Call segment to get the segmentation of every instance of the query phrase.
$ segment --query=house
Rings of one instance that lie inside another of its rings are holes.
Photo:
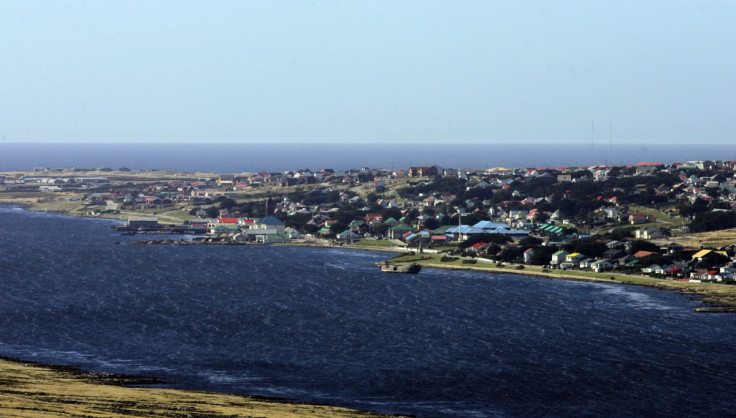
[[[379,180],[371,182],[368,188],[375,192],[380,193],[384,192],[386,187],[386,183],[382,181]]]
[[[392,227],[388,230],[387,235],[389,239],[401,239],[407,233],[412,232],[412,228],[403,224],[399,224],[399,225]]]
[[[530,248],[523,252],[523,262],[528,264],[531,263],[534,253],[534,249],[532,248]]]
[[[571,182],[572,180],[572,175],[570,174],[559,174],[557,177],[557,182]]]
[[[579,266],[582,270],[583,269],[591,268],[591,264],[596,261],[595,259],[591,258],[585,258],[579,262]]]
[[[644,213],[637,211],[630,214],[628,219],[629,219],[630,224],[638,224],[645,223],[649,222],[649,217]]]
[[[698,262],[702,262],[704,257],[713,251],[712,250],[706,249],[705,249],[693,254],[692,259],[692,260],[696,260],[696,258]]]
[[[409,172],[409,177],[425,177],[434,176],[438,175],[438,171],[437,167],[431,166],[423,166],[419,167],[410,167]]]
[[[144,218],[129,218],[127,225],[130,228],[155,228],[159,226],[157,218]]]
[[[284,234],[288,235],[290,239],[301,239],[302,237],[300,233],[295,229],[290,227],[286,227],[284,231]]]
[[[277,218],[273,216],[268,216],[263,218],[256,220],[253,224],[250,229],[255,230],[267,230],[271,229],[276,231],[275,234],[280,234],[285,230],[285,225],[282,221]]]
[[[448,238],[447,235],[435,234],[434,234],[430,236],[430,242],[433,243],[443,243],[447,242]]]
[[[641,259],[655,254],[654,252],[642,250],[633,254],[633,257]]]
[[[395,219],[396,218],[391,217],[383,222],[385,224],[390,226],[391,227],[395,227],[400,225],[402,223]]]
[[[263,244],[268,244],[287,243],[290,241],[289,236],[285,234],[265,234],[267,235],[258,236],[256,241]]]
[[[594,262],[590,263],[590,268],[596,272],[599,272],[611,270],[614,268],[614,265],[610,262],[606,260],[595,260]]]
[[[359,234],[354,232],[349,229],[346,230],[336,235],[336,238],[341,241],[348,241],[360,238]]]
[[[490,245],[488,244],[480,242],[475,244],[474,244],[467,248],[466,251],[476,253],[481,253],[485,251],[488,247]]]
[[[647,267],[641,269],[642,273],[649,274],[654,273],[659,270],[661,270],[661,266],[657,265],[658,264],[654,264]]]
[[[228,235],[234,234],[240,232],[238,225],[222,224],[213,224],[209,229],[209,234],[223,235],[227,234]]]
[[[657,239],[664,237],[663,236],[658,228],[652,227],[640,227],[635,232],[635,237],[638,239],[642,239],[646,240]]]
[[[216,181],[219,187],[229,187],[233,185],[235,181],[235,175],[230,175],[224,174],[219,176],[219,177]]]
[[[568,254],[565,258],[565,262],[570,263],[576,267],[580,266],[580,262],[586,258],[583,254],[575,252],[575,253]]]
[[[616,260],[627,255],[625,250],[615,248],[611,248],[603,253],[604,260],[605,259],[610,261],[612,260]]]
[[[561,264],[566,261],[566,257],[570,254],[563,250],[553,253],[551,257],[550,264],[554,265],[558,265]]]

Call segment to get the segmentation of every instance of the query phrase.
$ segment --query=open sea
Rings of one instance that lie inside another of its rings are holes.
[[[562,281],[523,276],[426,269],[417,275],[385,275],[373,265],[388,254],[334,249],[255,246],[137,246],[125,244],[136,237],[115,235],[110,228],[116,221],[74,218],[0,206],[0,355],[100,371],[160,376],[173,387],[289,398],[387,413],[414,414],[425,417],[630,416],[734,416],[736,401],[731,390],[736,379],[736,315],[692,313],[698,302],[680,294],[639,287]]]
[[[736,160],[736,143],[713,145],[695,143],[687,145],[657,144],[488,144],[328,144],[78,144],[66,144],[16,143],[0,142],[0,171],[27,170],[37,167],[118,168],[125,167],[135,170],[172,170],[190,172],[236,173],[265,171],[278,172],[307,168],[313,170],[328,168],[339,170],[365,167],[383,169],[406,169],[411,166],[434,165],[446,168],[464,168],[483,169],[495,167],[518,168],[542,168],[602,165],[622,165],[653,161],[667,164],[692,160]]]

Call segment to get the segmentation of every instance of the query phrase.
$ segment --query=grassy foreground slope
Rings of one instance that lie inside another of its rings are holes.
[[[269,417],[373,417],[378,415],[341,408],[280,402],[257,398],[204,392],[164,389],[133,388],[100,383],[92,378],[95,374],[23,363],[0,359],[0,417],[59,417],[66,416],[103,417],[123,417],[127,416],[146,417],[244,417],[248,416]]]

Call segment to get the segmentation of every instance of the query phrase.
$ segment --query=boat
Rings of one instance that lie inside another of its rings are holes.
[[[378,264],[381,268],[381,272],[390,273],[403,273],[414,274],[419,273],[422,267],[420,264],[413,263],[409,264],[396,264],[386,261]]]

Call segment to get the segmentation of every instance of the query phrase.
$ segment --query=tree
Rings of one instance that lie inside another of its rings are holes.
[[[519,241],[519,245],[523,247],[537,246],[541,244],[542,240],[538,238],[531,236],[529,236]]]
[[[215,218],[219,217],[219,209],[215,206],[211,206],[206,209],[206,213],[208,218]]]
[[[702,260],[696,264],[697,267],[707,269],[725,265],[731,260],[725,256],[714,251],[712,251],[702,258]]]
[[[330,230],[331,234],[335,234],[336,235],[348,229],[348,225],[344,223],[336,222],[338,223],[335,223],[330,226]]]
[[[441,225],[441,223],[435,218],[429,218],[424,221],[424,228],[431,230],[438,229]]]
[[[679,207],[679,211],[680,215],[684,217],[688,217],[693,216],[699,213],[706,212],[708,209],[708,202],[703,199],[698,198],[690,205],[683,205]]]
[[[498,256],[500,260],[507,262],[511,262],[518,261],[522,256],[524,250],[522,248],[515,246],[511,246],[513,247],[508,247],[504,248],[500,255]]]
[[[234,200],[230,198],[224,197],[218,198],[220,210],[221,209],[225,209],[230,210],[237,206],[237,202]]]
[[[299,230],[304,230],[307,224],[311,218],[311,214],[300,213],[296,213],[286,218],[284,223],[286,227],[290,227]]]
[[[673,261],[671,257],[665,256],[658,254],[653,254],[648,256],[641,259],[639,265],[644,266],[650,266],[655,264],[661,266],[672,264]]]
[[[381,212],[381,216],[382,216],[384,220],[391,218],[398,220],[402,217],[402,214],[400,210],[396,208],[386,208]]]
[[[530,260],[530,264],[537,265],[546,265],[550,263],[552,255],[560,249],[556,246],[534,246],[534,251],[532,255]]]
[[[373,226],[373,232],[374,236],[384,236],[390,227],[389,225],[385,224],[377,224]]]
[[[601,257],[604,252],[608,250],[607,246],[593,238],[587,238],[585,239],[577,239],[572,241],[568,244],[564,246],[564,249],[569,252],[575,252],[583,254],[590,257]]]
[[[729,211],[716,211],[714,212],[706,212],[697,214],[690,226],[690,230],[693,232],[705,232],[726,229],[736,227],[736,213]]]
[[[634,254],[640,251],[648,251],[656,253],[659,253],[659,247],[655,244],[648,241],[640,240],[631,240],[630,243],[630,253]]]

